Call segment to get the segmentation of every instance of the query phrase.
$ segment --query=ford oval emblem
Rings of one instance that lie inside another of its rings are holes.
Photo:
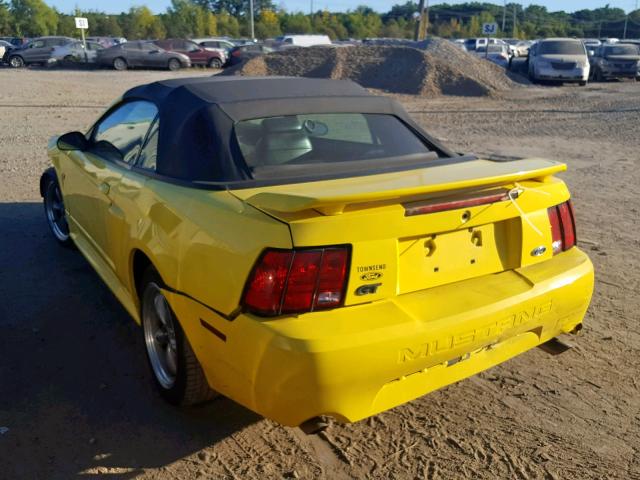
[[[545,246],[538,246],[531,251],[531,255],[535,257],[543,255],[546,251],[547,250]]]
[[[370,281],[375,280],[381,277],[382,277],[383,273],[372,271],[374,272],[367,272],[360,276],[361,280],[366,281]]]

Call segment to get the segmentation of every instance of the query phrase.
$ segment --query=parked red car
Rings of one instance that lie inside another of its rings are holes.
[[[168,39],[164,40],[156,40],[153,43],[165,50],[181,53],[189,57],[192,65],[206,66],[212,68],[221,68],[226,61],[224,55],[217,51],[208,50],[189,40],[183,39]]]

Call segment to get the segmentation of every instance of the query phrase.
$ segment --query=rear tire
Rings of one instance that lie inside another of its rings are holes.
[[[127,70],[128,66],[128,65],[125,59],[121,57],[118,57],[113,60],[113,68],[118,71],[122,71]]]
[[[143,277],[141,293],[141,313],[143,336],[149,365],[155,385],[161,396],[169,403],[178,406],[189,406],[205,402],[215,397],[216,393],[209,386],[203,371],[177,319],[161,290],[163,283],[159,275],[153,267],[149,267]]]
[[[580,81],[579,84],[579,86],[585,86],[587,85],[587,81]]]
[[[73,247],[73,242],[70,236],[62,194],[56,177],[52,174],[45,174],[46,176],[43,180],[42,186],[43,200],[45,214],[50,231],[58,243],[66,247]]]
[[[172,71],[176,71],[180,69],[181,68],[181,64],[180,61],[174,58],[172,59],[170,59],[168,63],[168,70]]]
[[[25,66],[25,63],[22,57],[18,55],[15,55],[10,57],[8,62],[9,64],[12,68],[21,68]]]
[[[594,80],[597,82],[603,82],[604,80],[604,78],[602,72],[598,69],[596,69],[594,76]]]
[[[209,61],[208,66],[209,68],[213,68],[218,69],[222,68],[222,63],[220,59],[216,58],[213,58]]]

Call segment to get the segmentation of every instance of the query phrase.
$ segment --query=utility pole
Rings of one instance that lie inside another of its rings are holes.
[[[313,17],[313,0],[310,0],[310,16]]]
[[[512,35],[515,39],[516,37],[516,22],[517,18],[516,13],[516,5],[514,2],[513,7],[513,24]]]
[[[423,40],[427,38],[428,29],[429,25],[429,0],[426,0],[425,11],[424,10],[423,31],[421,40],[422,39]]]
[[[252,42],[255,38],[254,25],[254,5],[253,0],[249,0],[250,10],[250,30],[251,38]]]
[[[625,18],[623,33],[623,39],[626,39],[627,29],[627,27],[629,15],[628,13]]]
[[[504,0],[503,11],[502,24],[502,28],[501,32],[504,37],[505,28],[506,14],[506,0]]]
[[[425,0],[419,0],[418,13],[417,23],[415,28],[414,37],[414,41],[418,41],[420,36],[423,18],[423,13],[425,2]]]
[[[415,32],[414,39],[417,41],[425,39],[427,35],[429,18],[428,16],[429,4],[429,0],[420,0],[419,5],[419,17]]]

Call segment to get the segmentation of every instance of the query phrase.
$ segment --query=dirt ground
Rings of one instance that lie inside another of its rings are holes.
[[[562,175],[573,191],[580,245],[590,254],[597,271],[597,285],[582,335],[571,339],[577,347],[557,357],[536,349],[493,369],[355,425],[332,425],[323,436],[308,436],[262,418],[223,398],[196,409],[181,412],[165,404],[152,389],[139,330],[78,252],[57,247],[47,230],[37,189],[39,174],[48,164],[44,147],[52,134],[86,128],[109,102],[135,84],[185,73],[149,72],[74,72],[0,69],[0,366],[0,479],[63,479],[107,474],[111,478],[401,478],[640,479],[640,196],[640,83],[629,82],[559,87],[518,88],[503,98],[399,98],[428,130],[460,151],[520,156],[543,156],[566,161],[570,171]]]

